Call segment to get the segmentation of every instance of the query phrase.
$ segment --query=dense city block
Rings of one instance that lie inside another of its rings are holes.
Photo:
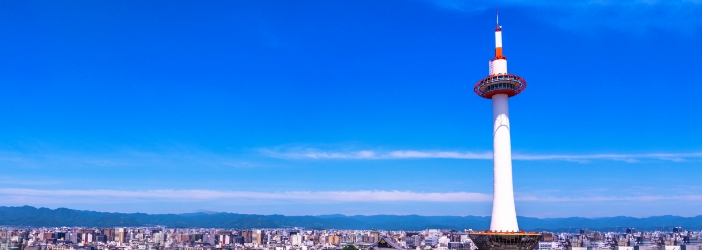
[[[156,227],[83,228],[77,227],[35,228],[27,227],[5,227],[0,229],[1,250],[212,250],[223,249],[246,250],[250,249],[283,250],[308,250],[331,249],[347,250],[364,249],[375,250],[383,248],[388,249],[445,250],[473,250],[477,249],[468,236],[473,230],[462,231],[431,229],[420,231],[350,230],[313,230],[302,228],[250,229],[244,230],[203,228],[172,228]],[[667,231],[652,231],[640,232],[633,228],[620,229],[616,232],[602,232],[583,229],[566,232],[543,232],[536,249],[549,250],[700,250],[699,231],[689,231],[679,227],[674,227]]]

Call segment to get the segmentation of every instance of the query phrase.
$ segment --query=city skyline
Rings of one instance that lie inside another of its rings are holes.
[[[490,215],[492,195],[492,143],[489,135],[490,103],[473,95],[474,82],[488,75],[486,62],[493,56],[494,6],[499,5],[505,51],[512,71],[529,80],[527,93],[510,99],[515,200],[518,215],[538,218],[677,215],[696,216],[702,204],[702,132],[693,128],[702,121],[702,110],[690,92],[698,89],[701,48],[694,42],[702,40],[702,1],[575,1],[564,3],[553,1],[426,1],[398,2],[218,2],[198,3],[145,2],[0,2],[1,61],[0,122],[0,196],[4,206],[42,206],[114,212],[179,213],[202,211],[288,215],[355,214]]]
[[[140,227],[89,228],[81,227],[8,227],[0,228],[0,236],[5,237],[7,243],[0,243],[3,248],[20,250],[61,249],[71,250],[78,249],[166,249],[201,250],[224,249],[337,249],[405,249],[476,250],[476,245],[467,236],[474,230],[461,230],[427,229],[414,231],[392,230],[362,230],[312,229],[292,227],[239,230],[208,228],[173,228],[161,226]],[[588,249],[645,250],[699,249],[699,232],[691,231],[681,227],[674,227],[669,230],[641,231],[634,228],[624,228],[620,231],[598,231],[583,229],[565,232],[543,232],[543,236],[536,242],[536,250],[559,250],[563,249],[584,250]]]

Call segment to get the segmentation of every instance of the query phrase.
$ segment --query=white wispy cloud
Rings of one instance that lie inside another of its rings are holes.
[[[371,150],[345,151],[326,151],[310,148],[294,148],[290,149],[262,149],[261,152],[265,155],[271,157],[289,159],[372,159],[412,159],[435,158],[466,159],[492,159],[492,153],[486,152],[475,153],[471,152],[436,151],[425,151],[405,150],[387,151],[387,152]]]
[[[344,159],[367,160],[398,159],[455,159],[478,160],[491,160],[493,156],[491,152],[451,151],[432,151],[410,150],[394,150],[388,151],[368,150],[346,151],[327,151],[311,148],[292,148],[290,149],[264,149],[260,151],[264,154],[270,157],[289,159]],[[653,160],[660,160],[676,162],[684,161],[695,158],[702,158],[702,152],[693,152],[691,153],[653,153],[631,154],[522,154],[516,153],[512,155],[513,160],[533,161],[546,160],[555,160],[584,162],[592,160],[607,160],[628,162],[632,163],[648,159]]]
[[[30,204],[37,201],[48,202],[55,201],[63,204],[91,202],[95,203],[136,202],[154,203],[161,202],[219,202],[224,200],[229,201],[279,201],[295,203],[367,203],[390,202],[422,202],[445,203],[471,203],[492,202],[492,195],[483,193],[461,192],[431,192],[363,190],[355,191],[306,191],[272,192],[232,191],[206,190],[173,190],[169,189],[157,190],[118,190],[106,189],[84,190],[66,189],[60,190],[7,188],[0,188],[0,198],[6,201],[18,201],[24,204]],[[666,201],[697,202],[702,201],[702,195],[698,194],[688,195],[650,195],[628,196],[600,196],[564,197],[518,196],[514,199],[523,202],[602,202],[621,201],[654,202]]]
[[[640,195],[638,196],[598,196],[576,197],[548,197],[526,196],[517,197],[514,199],[521,201],[550,202],[597,202],[620,201],[650,202],[667,201],[702,201],[702,195]]]
[[[232,191],[204,190],[145,190],[137,191],[102,189],[90,190],[52,190],[9,188],[0,188],[0,196],[8,196],[29,198],[34,197],[89,198],[108,199],[147,199],[151,201],[179,201],[183,202],[204,201],[212,201],[224,199],[257,200],[295,201],[320,202],[392,202],[399,201],[422,202],[482,202],[491,201],[491,195],[482,193],[460,192],[448,192],[444,193],[434,192],[390,191],[371,191],[367,190],[353,191],[306,191],[272,192]]]
[[[125,150],[116,150],[112,152],[102,153],[74,152],[66,152],[54,150],[46,150],[46,152],[16,152],[0,151],[0,164],[17,168],[74,168],[97,167],[105,168],[124,167],[160,167],[164,168],[181,167],[215,167],[238,168],[263,167],[263,166],[243,159],[242,155],[234,155],[223,153],[217,154],[201,150],[189,149],[168,149],[160,152]]]

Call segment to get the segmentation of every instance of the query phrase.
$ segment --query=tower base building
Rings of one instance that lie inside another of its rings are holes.
[[[473,242],[478,248],[480,250],[533,250],[538,243],[541,236],[541,234],[529,232],[502,232],[486,231],[484,232],[476,232],[469,234],[469,236]]]

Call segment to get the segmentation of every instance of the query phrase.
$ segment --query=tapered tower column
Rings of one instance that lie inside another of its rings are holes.
[[[513,232],[519,231],[514,200],[512,173],[510,126],[509,119],[508,100],[509,96],[506,94],[497,94],[492,96],[493,114],[493,151],[494,161],[493,165],[494,169],[493,205],[490,230],[494,231]]]

